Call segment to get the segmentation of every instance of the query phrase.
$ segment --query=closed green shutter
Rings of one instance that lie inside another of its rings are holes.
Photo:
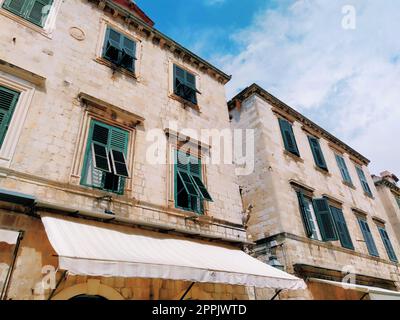
[[[341,209],[334,207],[330,207],[331,212],[334,220],[341,244],[343,247],[349,249],[354,250],[354,246],[351,239],[343,213]]]
[[[372,193],[366,178],[364,172],[361,167],[356,166],[356,170],[358,175],[363,189],[365,193],[366,193],[371,196],[372,196]]]
[[[22,17],[31,22],[41,27],[43,27],[46,21],[52,5],[54,0],[5,0],[3,7],[8,10],[17,15]]]
[[[376,246],[371,232],[368,223],[364,219],[360,218],[358,220],[361,230],[363,234],[364,239],[366,243],[368,251],[371,256],[379,257],[379,254]]]
[[[81,184],[90,186],[104,190],[122,194],[124,190],[126,176],[121,176],[122,171],[116,172],[115,171],[117,165],[119,168],[119,162],[111,161],[111,152],[114,150],[119,152],[123,155],[125,160],[127,156],[129,136],[127,131],[93,120],[90,127],[85,158]],[[93,144],[102,148],[99,152],[93,155]],[[102,165],[100,166],[96,165],[96,155]],[[104,148],[108,158],[104,158],[103,153]],[[112,162],[114,163],[112,171],[110,167]],[[114,156],[118,156],[117,152]]]
[[[295,155],[300,156],[293,130],[292,125],[292,124],[288,122],[288,121],[281,118],[279,118],[279,122],[282,135],[284,141],[285,149]]]
[[[315,162],[318,167],[324,170],[327,170],[327,166],[321,149],[319,140],[313,137],[309,136],[308,138]]]
[[[1,86],[0,87],[0,147],[3,143],[8,129],[20,94],[19,93]]]
[[[311,238],[314,234],[314,232],[311,224],[312,222],[311,212],[310,211],[305,200],[304,196],[302,192],[297,192],[300,210],[306,233],[307,237]]]
[[[343,157],[338,155],[339,154],[335,154],[336,161],[341,173],[343,180],[344,181],[350,184],[353,184],[347,166]]]
[[[313,205],[317,220],[320,230],[323,241],[334,241],[338,240],[338,239],[333,219],[330,210],[329,205],[327,200],[323,198],[319,199],[313,199]]]
[[[380,227],[378,227],[381,237],[387,252],[390,260],[394,262],[398,262],[398,260],[393,248],[392,244],[386,230],[384,228]]]

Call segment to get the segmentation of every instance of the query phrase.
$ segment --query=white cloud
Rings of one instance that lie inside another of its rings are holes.
[[[250,84],[256,82],[272,93],[308,116],[372,160],[371,167],[372,171],[379,172],[388,169],[400,175],[400,143],[395,139],[399,136],[400,108],[400,42],[397,34],[400,29],[400,20],[398,16],[400,5],[399,0],[366,0],[350,1],[300,0],[291,5],[261,12],[255,19],[252,26],[231,36],[243,48],[239,54],[218,57],[217,60],[224,70],[234,75],[227,89],[229,97]],[[344,5],[354,5],[357,15],[356,30],[346,30],[342,28],[342,9]]]

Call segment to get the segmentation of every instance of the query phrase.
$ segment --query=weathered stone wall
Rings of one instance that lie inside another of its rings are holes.
[[[164,129],[169,127],[171,121],[176,121],[179,131],[185,128],[200,129],[218,129],[229,128],[224,85],[207,73],[199,71],[188,62],[155,44],[136,29],[128,28],[122,18],[113,18],[88,1],[72,0],[61,3],[51,38],[22,25],[18,20],[0,15],[0,27],[1,59],[45,78],[45,86],[36,86],[32,101],[14,154],[8,168],[0,168],[4,174],[0,182],[1,187],[37,196],[40,200],[66,205],[73,205],[82,209],[102,211],[109,203],[95,200],[106,193],[80,186],[81,158],[77,157],[79,139],[85,140],[81,133],[84,109],[77,97],[82,92],[145,118],[143,126],[137,127],[133,155],[132,190],[127,190],[124,196],[113,195],[113,212],[125,217],[181,225],[188,228],[228,237],[245,239],[245,233],[207,223],[200,226],[183,220],[188,215],[175,209],[168,194],[167,183],[171,174],[170,166],[149,164],[146,159],[146,151],[153,141],[146,141],[146,134],[152,129]],[[207,185],[214,201],[208,205],[207,215],[236,224],[241,224],[241,204],[239,192],[232,167],[228,165],[208,165],[205,170]],[[104,20],[135,38],[138,42],[137,79],[126,74],[115,72],[109,67],[98,62],[104,36]],[[198,85],[201,91],[198,97],[199,113],[191,108],[184,108],[182,103],[170,97],[172,62],[176,62],[198,74]],[[85,33],[85,39],[81,42],[71,36],[71,28],[79,28]],[[78,176],[74,172],[73,162],[78,160]],[[6,77],[14,76],[1,72]]]
[[[277,116],[272,110],[272,106],[257,95],[253,95],[243,101],[240,108],[232,109],[232,128],[254,128],[256,132],[256,169],[252,175],[240,177],[239,183],[243,188],[244,204],[246,208],[250,203],[254,206],[249,223],[249,232],[253,240],[259,240],[282,234],[283,240],[278,240],[278,248],[272,250],[268,248],[258,248],[263,254],[258,258],[267,261],[270,254],[277,255],[280,262],[285,265],[288,272],[294,272],[293,264],[306,264],[334,270],[341,270],[346,266],[353,266],[356,273],[393,280],[400,283],[398,264],[390,262],[376,224],[372,217],[386,221],[386,227],[396,252],[400,256],[400,248],[392,227],[367,168],[363,168],[374,197],[368,197],[364,193],[354,165],[348,154],[344,155],[355,189],[344,184],[335,158],[335,154],[325,138],[320,139],[321,147],[329,170],[328,174],[316,168],[306,133],[302,128],[303,124],[295,120],[293,128],[301,158],[292,157],[285,150]],[[315,189],[314,197],[317,198],[328,195],[342,202],[343,211],[354,246],[355,251],[342,248],[339,241],[324,243],[307,239],[299,208],[296,193],[289,180],[295,180],[307,186]],[[374,258],[369,255],[355,214],[351,208],[357,208],[367,213],[367,219],[381,258]]]

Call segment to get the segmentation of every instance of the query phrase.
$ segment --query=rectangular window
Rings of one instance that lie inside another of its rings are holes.
[[[174,64],[173,68],[174,76],[173,74],[174,80],[174,94],[196,105],[197,103],[197,93],[201,93],[196,89],[196,76],[191,73],[181,68]]]
[[[175,203],[176,207],[188,211],[192,211],[198,214],[203,214],[204,210],[203,201],[213,201],[202,180],[201,163],[200,159],[197,158],[180,151],[176,151],[175,158]]]
[[[335,222],[336,228],[342,247],[349,249],[354,250],[354,246],[351,239],[346,222],[344,217],[343,212],[341,209],[331,206],[330,208],[334,222]]]
[[[397,256],[396,255],[389,237],[385,228],[377,226],[386,250],[390,260],[394,262],[398,262]]]
[[[371,256],[379,257],[379,254],[376,246],[371,232],[368,224],[366,220],[362,218],[358,218],[358,220],[361,230],[363,234],[364,239],[367,246],[368,251]]]
[[[109,61],[115,65],[115,66],[120,67],[129,71],[135,72],[136,48],[136,42],[109,27],[107,27],[106,35],[103,50],[103,58]]]
[[[4,0],[3,8],[29,21],[38,26],[43,27],[45,24],[52,5],[54,0]]]
[[[284,142],[285,149],[289,152],[297,156],[300,156],[293,130],[292,125],[289,121],[285,120],[286,119],[279,118],[279,122],[282,135]]]
[[[304,224],[307,237],[316,240],[322,240],[315,213],[313,208],[312,201],[312,200],[308,198],[301,192],[297,192],[298,199],[303,222]]]
[[[107,191],[113,192],[119,194],[124,194],[125,179],[129,177],[129,172],[126,159],[128,150],[129,132],[116,127],[108,125],[98,121],[92,120],[89,133],[83,168],[82,179],[81,184]]]
[[[371,196],[372,196],[372,193],[366,178],[364,173],[361,167],[356,166],[356,170],[358,175],[363,189],[365,193],[366,193]]]
[[[3,143],[6,135],[18,100],[20,93],[9,89],[2,86],[0,86],[0,148]]]
[[[313,205],[315,213],[323,241],[337,241],[338,239],[334,221],[332,216],[328,202],[325,198],[319,199],[313,199]]]
[[[337,154],[335,154],[336,161],[342,176],[343,181],[348,183],[352,185],[353,184],[347,166],[343,157]]]
[[[327,165],[320,145],[319,139],[318,139],[314,137],[308,136],[308,138],[312,152],[315,162],[316,166],[324,170],[328,171]]]

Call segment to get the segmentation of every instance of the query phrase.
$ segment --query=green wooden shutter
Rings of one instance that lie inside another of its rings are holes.
[[[293,130],[292,125],[288,121],[281,118],[279,118],[279,122],[282,135],[284,141],[285,149],[290,152],[298,156],[300,156]]]
[[[31,1],[31,5],[28,8],[26,19],[35,24],[40,26],[44,26],[45,22],[50,11],[51,6],[53,2],[53,0],[33,0],[35,1]]]
[[[27,11],[27,7],[30,5],[30,1],[22,0],[6,0],[3,5],[4,8],[10,11],[15,14],[20,15],[18,16],[23,16],[26,11]]]
[[[331,212],[334,220],[341,244],[344,248],[348,248],[349,249],[354,250],[354,246],[352,242],[344,216],[342,210],[338,208],[334,207],[330,207]]]
[[[20,94],[17,92],[4,87],[0,86],[0,147],[3,143],[10,124],[17,102]]]
[[[107,28],[104,45],[103,52],[103,57],[113,63],[118,64],[122,56],[122,44],[123,38],[120,33],[119,33],[111,28]]]
[[[136,50],[136,42],[124,36],[122,36],[122,51],[121,66],[126,69],[133,72],[135,71]]]
[[[378,227],[381,237],[387,252],[390,260],[394,262],[398,262],[398,260],[387,232],[384,228],[380,227]]]
[[[396,201],[400,209],[400,197],[398,196],[396,196]]]
[[[317,220],[320,230],[323,241],[334,241],[338,240],[337,234],[332,216],[330,210],[329,205],[327,200],[323,198],[319,199],[313,199],[313,205]]]
[[[308,138],[314,159],[317,166],[322,169],[327,170],[327,166],[321,149],[319,140],[313,137],[309,136]]]
[[[304,194],[301,192],[297,192],[300,210],[302,217],[307,237],[311,238],[312,237],[314,236],[314,231],[311,224],[312,220],[311,213],[304,197]]]
[[[372,196],[372,193],[366,178],[364,172],[361,167],[356,166],[356,170],[360,180],[363,190],[368,194]]]
[[[365,240],[368,251],[371,256],[379,257],[379,254],[373,238],[372,234],[368,225],[367,221],[361,218],[358,219],[358,220],[361,230],[363,234],[364,240]]]
[[[3,7],[17,15],[22,17],[31,22],[41,27],[43,27],[46,21],[52,5],[54,0],[5,0]]]
[[[196,88],[196,79],[194,75],[174,64],[173,70],[174,68],[174,93],[179,96],[188,101],[194,104],[197,104],[197,97],[196,93],[200,93]]]
[[[348,183],[353,184],[347,166],[343,157],[338,155],[339,154],[335,154],[336,161],[342,176],[343,180]]]

